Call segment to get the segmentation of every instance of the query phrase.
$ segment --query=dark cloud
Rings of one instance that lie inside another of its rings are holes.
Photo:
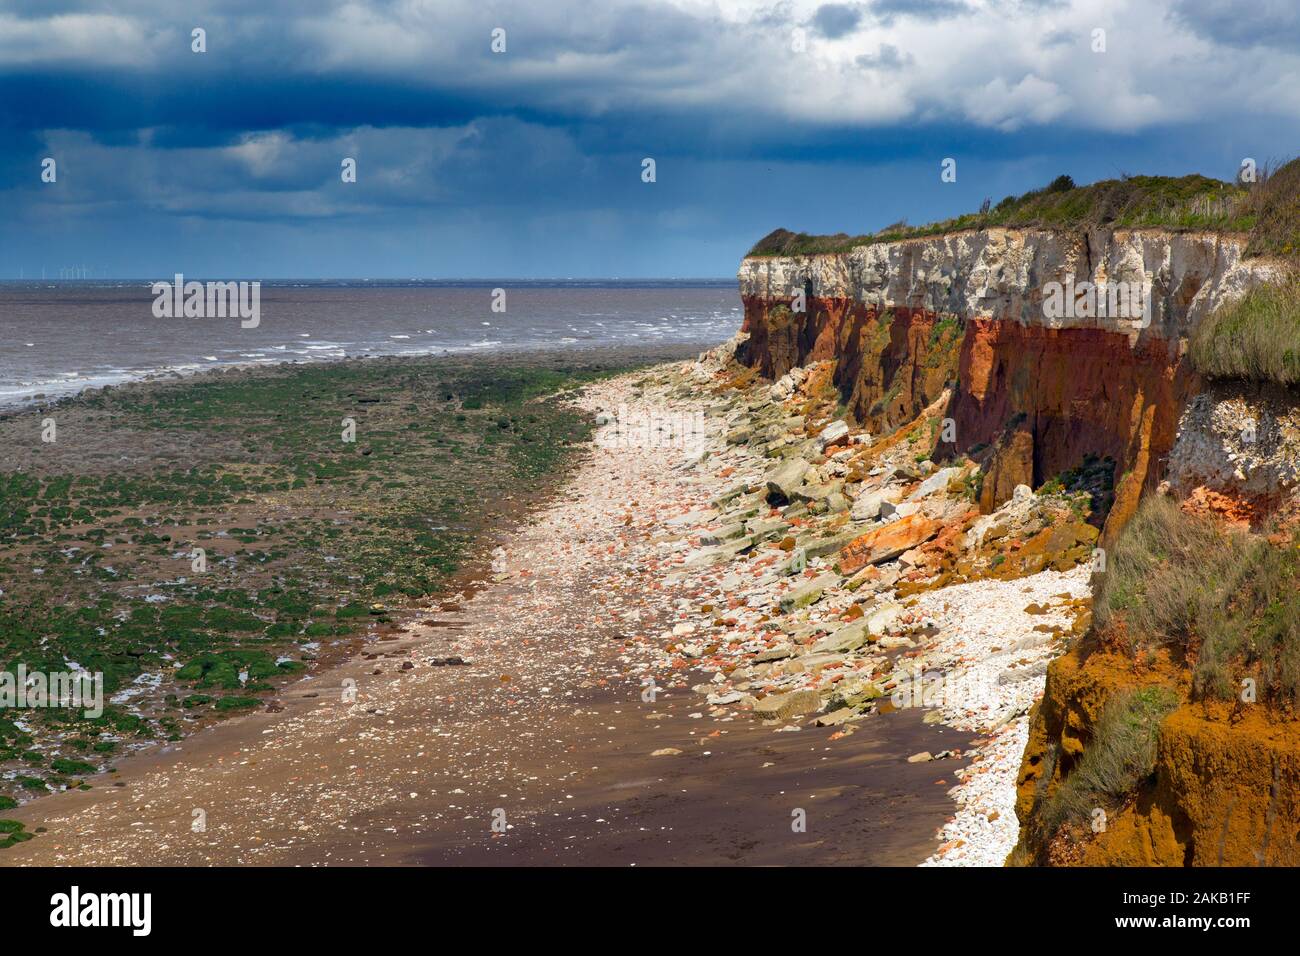
[[[1233,106],[1231,117],[1201,89],[1195,119],[1171,122],[1160,98],[1188,99],[1187,70],[1166,78],[1159,35],[1103,96],[1088,97],[1097,71],[1070,66],[1057,43],[1083,27],[1039,4],[1000,0],[969,21],[980,53],[937,57],[935,35],[965,34],[966,23],[918,32],[910,27],[973,14],[962,0],[844,0],[797,14],[789,0],[756,0],[747,14],[647,0],[441,0],[436,4],[384,0],[0,0],[0,278],[48,261],[101,257],[122,274],[166,273],[169,256],[201,251],[211,273],[340,274],[726,274],[753,239],[779,224],[801,229],[863,231],[906,216],[917,222],[974,208],[984,196],[1024,191],[1067,171],[1080,181],[1112,174],[1103,158],[1122,154],[1134,170],[1231,174],[1239,155],[1270,154],[1259,146],[1300,130]],[[1135,129],[1153,115],[1164,126],[1147,137],[1087,132],[1093,161],[1078,154],[1080,114],[1112,119],[1127,83],[1147,98],[1133,108]],[[1038,122],[1023,101],[1027,61],[1069,119]],[[1181,3],[1178,15],[1200,32],[1231,29],[1231,43],[1245,44],[1250,30],[1220,21],[1209,3]],[[937,156],[962,156],[962,191],[934,189]],[[850,37],[870,25],[871,42],[814,43],[793,53],[791,33],[800,26],[830,40]],[[1233,75],[1234,56],[1258,63],[1289,62],[1281,52],[1223,50],[1215,69]],[[208,30],[209,54],[191,54],[188,31],[197,24]],[[58,156],[58,186],[39,183],[40,158]],[[488,34],[497,25],[508,30],[508,54],[492,54]],[[341,157],[358,159],[359,183],[339,182]],[[650,155],[659,163],[655,185],[640,182],[640,161]],[[1280,8],[1265,0],[1265,23],[1285,37]],[[908,27],[905,51],[886,32],[895,21]],[[1283,83],[1268,98],[1287,119]],[[1016,27],[1029,15],[1045,18],[1029,32]]]
[[[913,62],[913,57],[890,44],[881,44],[875,54],[861,54],[855,58],[855,64],[864,69],[876,69],[888,71],[898,70]]]
[[[900,17],[911,17],[916,19],[934,21],[951,19],[975,12],[973,8],[961,0],[875,0],[872,5],[872,12],[882,24],[890,24]]]
[[[1226,4],[1218,0],[1175,0],[1170,12],[1173,19],[1209,41],[1240,47],[1262,46],[1283,48],[1293,52],[1300,50],[1300,7],[1295,0],[1256,0],[1242,4]]]
[[[824,4],[816,10],[812,22],[815,29],[822,35],[831,39],[836,39],[854,32],[862,19],[863,11],[859,6],[848,4]]]

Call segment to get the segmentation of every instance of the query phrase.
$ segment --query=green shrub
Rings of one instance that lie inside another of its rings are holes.
[[[1038,489],[1039,495],[1056,495],[1070,498],[1072,510],[1079,512],[1077,495],[1087,494],[1088,508],[1092,516],[1103,517],[1108,514],[1114,500],[1114,477],[1116,462],[1109,456],[1103,457],[1090,453],[1085,455],[1082,463],[1051,478]]]
[[[1082,756],[1041,810],[1035,824],[1048,840],[1063,823],[1088,821],[1096,808],[1109,809],[1120,803],[1154,770],[1158,729],[1162,720],[1178,706],[1178,695],[1171,689],[1160,685],[1120,693],[1107,702]]]
[[[0,849],[6,849],[22,842],[32,839],[34,835],[25,831],[25,825],[20,821],[5,819],[0,819]]]
[[[1017,197],[1008,196],[991,209],[917,226],[898,222],[866,235],[811,235],[778,228],[755,244],[748,256],[783,256],[840,253],[855,247],[916,237],[995,227],[1070,229],[1104,226],[1224,231],[1249,234],[1246,254],[1294,257],[1300,253],[1300,159],[1276,169],[1259,168],[1256,183],[1227,182],[1199,175],[1177,176],[1128,176],[1077,187],[1068,175],[1057,176],[1050,184]]]
[[[1243,297],[1220,306],[1198,326],[1190,341],[1190,356],[1195,368],[1207,377],[1268,381],[1290,386],[1300,383],[1300,282],[1280,285],[1266,285],[1253,288]]]
[[[1294,259],[1300,252],[1300,160],[1294,160],[1275,170],[1263,170],[1258,182],[1250,189],[1248,197],[1249,212],[1254,221],[1247,250],[1247,255],[1269,255]]]
[[[96,773],[96,768],[88,762],[64,758],[58,758],[52,761],[51,767],[57,773],[69,775],[86,775]]]
[[[257,706],[261,703],[258,699],[245,697],[230,696],[221,698],[216,701],[215,708],[220,711],[252,708]]]
[[[1184,514],[1173,501],[1161,495],[1146,498],[1116,543],[1093,599],[1096,625],[1125,635],[1131,651],[1162,645],[1171,646],[1193,661],[1193,696],[1231,699],[1239,692],[1242,677],[1255,678],[1260,695],[1300,701],[1300,552],[1295,543],[1279,547],[1262,535],[1222,529],[1209,521]]]
[[[1220,545],[1221,533],[1210,523],[1185,515],[1171,499],[1163,496],[1152,496],[1144,500],[1132,520],[1128,523],[1108,558],[1107,566],[1093,597],[1094,620],[1101,628],[1109,625],[1117,612],[1122,612],[1127,632],[1136,643],[1186,642],[1196,618],[1195,596],[1203,584],[1209,583],[1202,575],[1201,559]]]

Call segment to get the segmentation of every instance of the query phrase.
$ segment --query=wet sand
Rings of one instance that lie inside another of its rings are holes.
[[[573,739],[591,759],[592,767],[570,786],[549,794],[550,811],[530,817],[529,824],[492,841],[479,840],[473,831],[422,835],[401,862],[488,865],[812,865],[912,866],[934,850],[934,822],[949,816],[953,804],[946,794],[962,761],[909,765],[905,757],[924,749],[938,750],[966,742],[958,732],[923,725],[919,711],[899,712],[846,740],[829,741],[833,729],[819,728],[780,734],[753,723],[728,726],[725,737],[709,738],[718,724],[686,717],[695,703],[684,697],[657,708],[666,717],[650,726],[622,700],[597,706],[594,730],[577,728]],[[648,747],[681,749],[682,755],[646,759]],[[803,809],[804,831],[794,830],[795,811]]]
[[[503,573],[463,600],[432,609],[404,634],[366,645],[365,655],[285,690],[285,711],[239,717],[160,751],[120,761],[117,774],[92,778],[93,791],[54,794],[9,814],[48,831],[0,856],[2,865],[636,864],[917,864],[934,851],[936,830],[951,816],[957,759],[909,765],[908,754],[967,748],[968,735],[924,723],[914,710],[869,718],[852,733],[806,725],[790,732],[746,718],[716,717],[689,686],[702,678],[684,673],[647,702],[637,678],[637,644],[657,641],[678,596],[654,558],[651,543],[667,518],[698,508],[716,492],[716,482],[670,470],[682,452],[660,449],[594,449],[560,493],[504,541]],[[791,828],[798,810],[805,811],[806,832]],[[466,666],[432,663],[462,657]]]

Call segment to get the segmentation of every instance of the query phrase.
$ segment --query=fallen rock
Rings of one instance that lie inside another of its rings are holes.
[[[911,501],[900,503],[896,503],[886,500],[881,503],[879,514],[882,521],[889,522],[912,516],[920,512],[921,506],[917,503]]]
[[[840,551],[840,569],[848,575],[866,566],[891,560],[934,537],[943,527],[943,523],[920,514],[916,514],[895,521],[857,537]]]
[[[819,727],[834,726],[841,724],[860,715],[853,707],[842,707],[830,713],[818,717],[814,723]]]
[[[829,495],[825,500],[826,514],[838,514],[848,510],[851,506],[851,502],[842,492],[836,491]]]
[[[819,450],[823,450],[828,446],[837,442],[847,436],[850,430],[848,424],[842,421],[835,421],[822,430],[816,437],[816,443]]]
[[[864,621],[860,620],[837,630],[814,644],[811,650],[815,653],[846,653],[856,649],[866,643],[868,639],[867,625]]]
[[[901,636],[891,636],[881,637],[877,643],[880,648],[884,650],[892,650],[902,648],[912,648],[916,646],[916,642],[908,637],[899,635]]]
[[[876,490],[859,495],[853,502],[850,517],[855,521],[871,521],[879,517],[884,503],[898,501],[901,495],[901,490],[895,487]]]
[[[816,690],[803,689],[781,694],[770,695],[758,701],[754,708],[754,714],[766,720],[784,720],[814,712],[820,709],[820,696]]]
[[[924,480],[909,497],[908,501],[915,501],[945,490],[952,479],[959,477],[962,471],[962,467],[947,467],[939,470]]]
[[[842,480],[819,484],[805,484],[795,488],[788,496],[791,500],[807,502],[811,504],[825,502],[833,495],[839,493],[843,484]]]
[[[873,637],[881,637],[886,634],[888,630],[896,625],[904,610],[901,605],[891,602],[877,607],[868,613],[864,618],[862,623],[866,634]]]
[[[784,674],[806,673],[817,674],[826,666],[833,663],[841,663],[843,659],[842,653],[837,652],[833,653],[812,653],[806,656],[791,659],[781,666]]]
[[[797,587],[780,598],[779,605],[781,609],[787,613],[814,603],[820,598],[825,590],[839,582],[839,576],[833,573],[824,573],[805,584]]]
[[[862,674],[849,676],[836,685],[835,691],[831,699],[831,704],[843,708],[848,708],[857,712],[871,702],[884,696],[885,692],[876,684]]]
[[[812,538],[803,542],[802,549],[807,558],[822,557],[836,553],[858,537],[857,531],[850,531],[823,538]]]
[[[795,491],[802,486],[806,477],[812,466],[805,459],[796,457],[788,460],[768,474],[766,478],[766,485],[769,495],[780,496],[788,500],[792,499]]]
[[[790,644],[784,644],[759,652],[753,659],[753,663],[766,663],[784,659],[793,656],[795,652],[794,646]]]

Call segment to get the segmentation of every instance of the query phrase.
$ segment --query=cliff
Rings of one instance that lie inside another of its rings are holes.
[[[1274,260],[1246,259],[1244,236],[1098,228],[1074,233],[1039,230],[995,229],[872,244],[831,255],[745,258],[738,275],[749,339],[742,358],[767,377],[778,378],[795,366],[834,359],[834,381],[851,415],[872,430],[890,429],[914,418],[952,382],[956,385],[944,415],[954,426],[939,456],[991,448],[988,473],[993,491],[981,502],[986,511],[1006,501],[1017,483],[1036,487],[1091,455],[1116,462],[1114,529],[1132,514],[1140,495],[1163,477],[1181,409],[1199,385],[1185,358],[1187,336],[1199,321],[1221,303],[1257,283],[1276,281],[1284,268]],[[1064,290],[1132,283],[1146,291],[1145,309],[1105,316],[1105,304],[1047,315],[1053,282]]]
[[[748,255],[738,273],[747,337],[736,357],[760,375],[783,382],[801,366],[824,370],[846,417],[878,436],[928,429],[930,458],[977,464],[979,512],[1006,514],[1020,485],[1035,489],[1088,477],[1112,491],[1087,519],[1102,530],[1095,583],[1104,579],[1106,553],[1132,556],[1137,545],[1121,536],[1146,498],[1168,499],[1209,528],[1245,530],[1221,539],[1226,549],[1270,564],[1284,588],[1248,608],[1224,590],[1225,620],[1184,621],[1178,634],[1170,623],[1142,617],[1111,590],[1104,627],[1084,620],[1047,672],[1046,691],[1032,713],[1015,808],[1023,826],[1013,862],[1047,864],[1295,864],[1300,813],[1300,722],[1294,721],[1296,683],[1277,676],[1300,668],[1300,634],[1277,626],[1275,646],[1226,645],[1222,634],[1280,616],[1300,617],[1300,599],[1290,585],[1296,550],[1286,530],[1295,526],[1300,448],[1300,393],[1286,384],[1205,380],[1189,358],[1189,341],[1206,318],[1256,287],[1286,283],[1292,268],[1287,258],[1254,255],[1246,233],[1111,227],[1067,229],[998,227],[865,243],[817,255]],[[1095,783],[1116,726],[1126,726],[1134,750],[1120,783]],[[1061,570],[1082,558],[1088,537],[1077,533],[1045,560]],[[1263,691],[1246,706],[1232,697],[1238,683],[1258,676]],[[1115,307],[1114,288],[1141,289],[1141,308]],[[976,527],[981,541],[995,532],[967,522],[953,536],[969,545]],[[1231,572],[1246,580],[1254,567],[1243,558]]]

